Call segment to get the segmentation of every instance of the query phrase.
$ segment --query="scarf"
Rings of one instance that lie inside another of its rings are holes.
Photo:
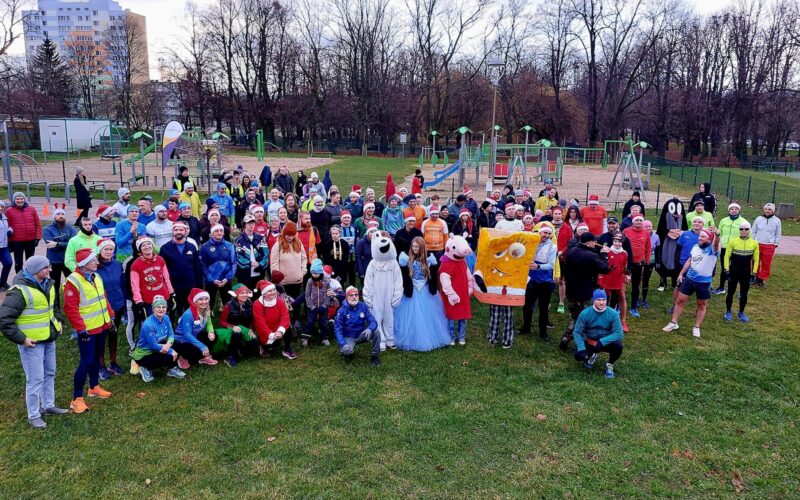
[[[341,240],[337,241],[332,241],[333,247],[333,259],[336,260],[341,260],[342,258]]]

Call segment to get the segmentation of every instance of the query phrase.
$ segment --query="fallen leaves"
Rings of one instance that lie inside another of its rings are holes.
[[[541,421],[545,421],[547,420],[547,416],[544,414],[537,414],[536,417],[537,420]]]
[[[148,394],[145,392],[137,392],[136,396],[139,398],[143,398]]]

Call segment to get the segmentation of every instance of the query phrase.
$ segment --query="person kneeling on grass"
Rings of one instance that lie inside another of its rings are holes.
[[[267,280],[262,280],[256,285],[262,296],[253,304],[253,325],[261,345],[261,353],[263,354],[272,349],[273,344],[279,340],[283,340],[283,350],[282,355],[289,360],[294,360],[298,357],[291,347],[292,333],[290,326],[289,310],[284,298],[280,297],[275,284]]]
[[[153,314],[146,318],[141,327],[136,347],[133,353],[133,358],[139,366],[139,372],[144,382],[151,382],[154,378],[153,371],[162,368],[168,368],[167,376],[181,379],[185,377],[185,373],[177,367],[178,352],[172,347],[174,342],[174,333],[172,325],[167,313],[167,301],[163,296],[159,295],[154,297],[152,305]]]
[[[189,307],[181,317],[176,328],[174,349],[179,353],[178,366],[185,371],[194,363],[212,366],[217,364],[216,360],[212,358],[209,348],[216,338],[211,320],[210,301],[209,293],[202,289],[192,288],[189,297]]]
[[[221,313],[217,335],[218,339],[213,347],[215,351],[220,350],[226,353],[225,363],[234,368],[242,356],[255,356],[259,354],[259,341],[252,326],[253,320],[253,311],[252,292],[248,287],[241,283],[234,286],[230,293],[233,297],[224,307]]]
[[[336,340],[346,361],[350,362],[353,358],[355,344],[371,342],[371,361],[373,365],[380,366],[379,354],[380,350],[380,335],[377,331],[377,322],[364,302],[359,301],[359,293],[357,288],[351,286],[346,289],[346,301],[339,309],[336,315],[334,326]]]
[[[612,309],[607,307],[607,296],[604,290],[594,290],[592,306],[585,308],[577,318],[573,332],[573,336],[576,346],[574,357],[577,361],[582,361],[585,368],[590,369],[594,366],[599,352],[609,352],[609,359],[606,365],[605,374],[606,378],[614,378],[614,364],[621,356],[623,349],[623,342],[624,335],[619,313]]]

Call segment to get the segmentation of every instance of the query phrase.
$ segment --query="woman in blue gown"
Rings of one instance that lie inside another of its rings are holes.
[[[428,255],[423,238],[417,237],[412,240],[408,255],[403,252],[399,258],[404,283],[404,296],[394,313],[396,345],[399,349],[414,351],[428,351],[449,345],[451,341],[443,305],[439,294],[436,276],[437,261],[433,255]]]

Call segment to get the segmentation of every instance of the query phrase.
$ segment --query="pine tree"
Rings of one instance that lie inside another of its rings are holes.
[[[46,38],[31,61],[29,68],[34,89],[47,97],[50,101],[52,112],[69,113],[69,102],[73,93],[73,84],[68,66],[60,56],[56,45],[48,38]]]

